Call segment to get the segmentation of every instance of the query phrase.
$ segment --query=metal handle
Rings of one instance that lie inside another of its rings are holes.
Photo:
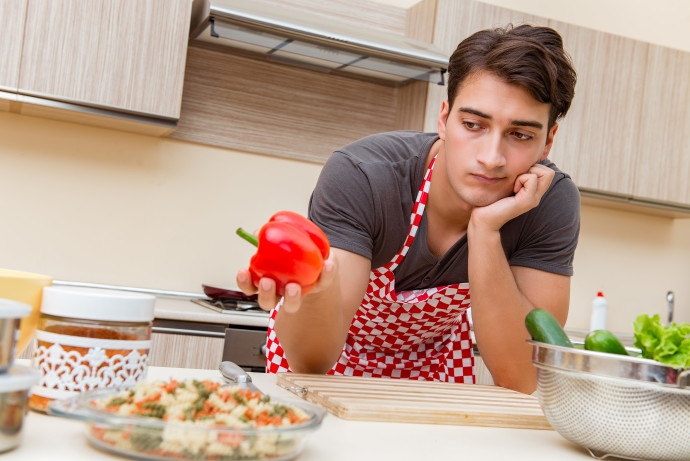
[[[224,361],[219,364],[219,369],[224,378],[233,383],[251,383],[252,381],[251,377],[239,366],[233,362],[228,361]]]
[[[674,302],[675,298],[674,293],[673,291],[668,291],[667,294],[668,311],[667,312],[668,318],[668,322],[669,326],[673,321],[674,311]]]
[[[681,388],[686,388],[690,387],[690,369],[686,369],[678,375],[677,382],[678,386]]]

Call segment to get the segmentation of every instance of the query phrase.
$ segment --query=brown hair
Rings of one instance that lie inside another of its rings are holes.
[[[506,28],[489,29],[477,32],[462,41],[450,58],[448,69],[448,98],[451,108],[459,88],[468,76],[479,71],[487,71],[504,80],[508,83],[520,85],[528,90],[537,101],[551,104],[549,128],[560,118],[566,114],[573,98],[576,79],[576,74],[570,58],[563,48],[563,42],[559,33],[548,27],[525,25],[514,27],[509,24]]]

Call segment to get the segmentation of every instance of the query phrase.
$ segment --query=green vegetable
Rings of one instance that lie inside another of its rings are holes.
[[[165,415],[167,410],[165,405],[159,403],[151,402],[146,402],[142,404],[142,408],[149,410],[149,414],[141,414],[144,416],[148,416],[157,418],[162,419]]]
[[[118,406],[118,407],[126,403],[130,403],[131,401],[126,398],[120,397],[115,397],[109,402],[108,402],[107,406]]]
[[[559,323],[551,313],[543,309],[536,308],[529,312],[525,319],[525,325],[533,340],[540,342],[567,347],[573,347],[573,345]]]
[[[129,438],[130,441],[135,448],[141,451],[148,451],[157,449],[163,441],[163,438],[160,430],[141,428],[139,428],[132,431]]]
[[[585,348],[586,350],[603,352],[624,355],[628,355],[627,351],[614,334],[607,330],[595,330],[588,334],[585,339]]]
[[[674,322],[669,325],[662,325],[659,315],[650,316],[643,314],[638,316],[634,322],[635,347],[639,348],[642,352],[642,357],[654,360],[675,368],[690,368],[690,324],[684,323],[679,325]]]

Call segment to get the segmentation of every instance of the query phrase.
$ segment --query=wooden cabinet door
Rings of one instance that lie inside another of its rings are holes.
[[[164,333],[153,333],[149,361],[149,365],[167,367],[209,369],[217,369],[222,359],[225,338]]]
[[[690,53],[683,51],[657,46],[650,46],[644,88],[644,98],[641,105],[641,123],[638,131],[640,155],[638,159],[636,180],[633,191],[635,197],[690,205],[690,142],[686,139],[690,132]]]
[[[550,157],[562,170],[570,174],[578,187],[628,196],[632,196],[641,154],[638,138],[642,125],[643,92],[649,44],[556,21],[549,21],[549,25],[562,35],[565,48],[571,56],[578,78],[575,90],[575,97],[569,112],[561,121]]]
[[[27,4],[27,0],[2,0],[0,3],[0,42],[2,49],[0,53],[0,91],[16,92],[18,87],[19,65],[20,65],[25,16]]]
[[[19,84],[19,93],[73,103],[175,119],[179,118],[192,0],[29,0],[28,5]]]

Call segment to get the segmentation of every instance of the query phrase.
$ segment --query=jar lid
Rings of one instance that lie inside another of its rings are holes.
[[[22,318],[28,316],[30,313],[32,308],[27,304],[8,299],[0,298],[0,318]]]
[[[19,365],[13,365],[7,372],[0,374],[0,393],[23,390],[27,390],[32,386],[38,383],[40,378],[40,371],[27,367]]]
[[[149,322],[153,320],[154,312],[155,297],[151,295],[107,289],[63,286],[49,286],[43,288],[43,294],[41,308],[41,313],[51,315],[81,319],[111,321],[136,322]]]

